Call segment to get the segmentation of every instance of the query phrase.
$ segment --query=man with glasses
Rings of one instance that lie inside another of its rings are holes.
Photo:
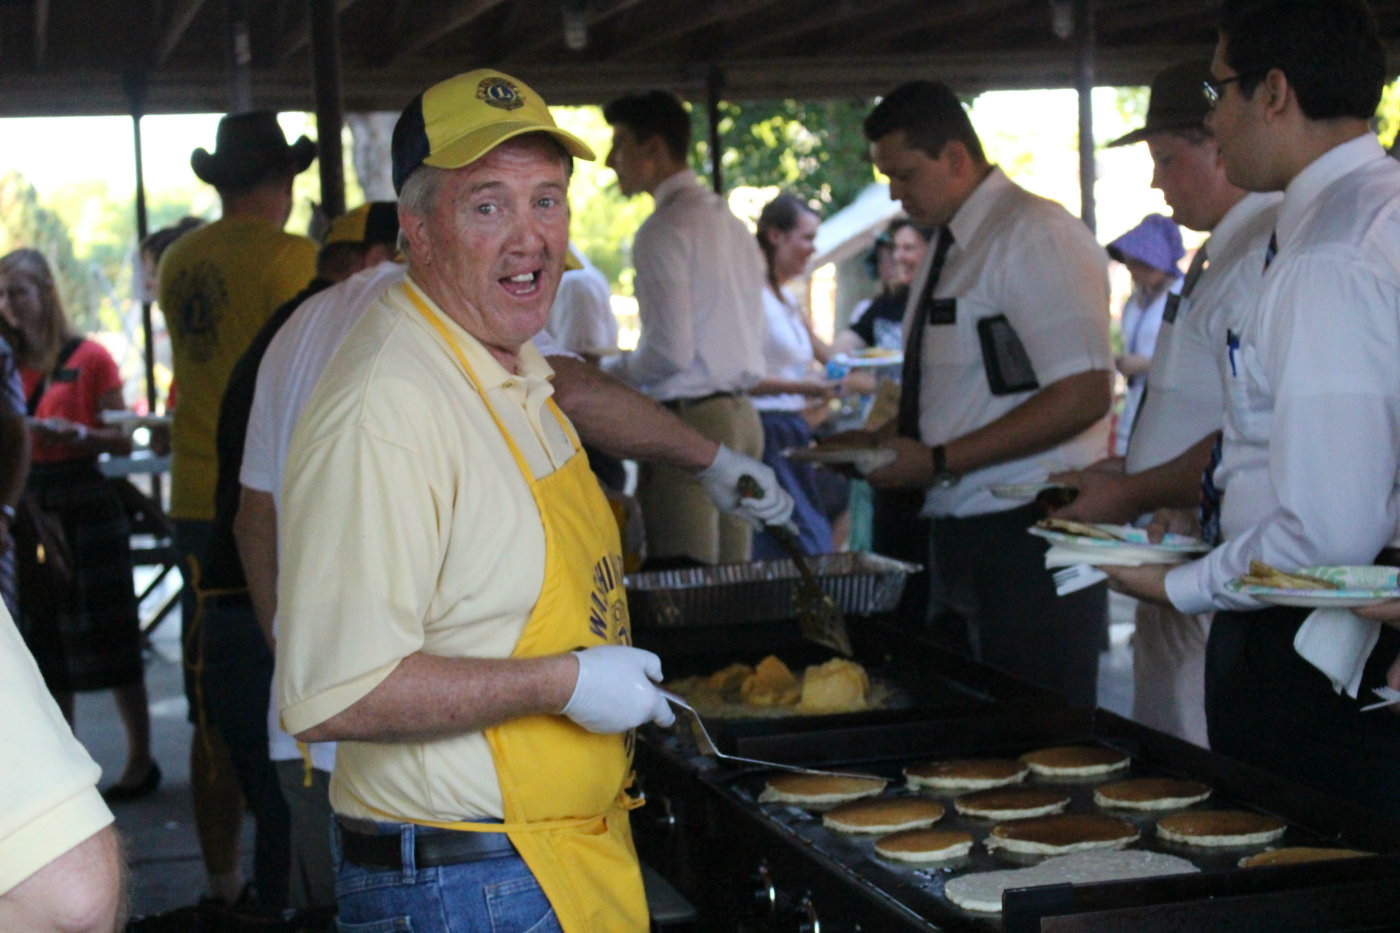
[[[1340,610],[1270,608],[1226,588],[1255,558],[1287,571],[1309,566],[1370,564],[1395,536],[1400,514],[1396,464],[1400,462],[1400,387],[1395,361],[1400,355],[1400,171],[1368,129],[1385,81],[1385,54],[1365,0],[1227,0],[1220,13],[1220,39],[1203,92],[1215,105],[1210,118],[1231,183],[1253,191],[1284,190],[1284,200],[1261,267],[1260,293],[1250,311],[1217,351],[1223,357],[1227,407],[1218,485],[1227,489],[1220,520],[1226,543],[1201,560],[1170,570],[1160,566],[1109,571],[1133,595],[1169,602],[1184,613],[1218,609],[1207,648],[1206,705],[1211,746],[1216,751],[1280,773],[1382,813],[1400,808],[1400,717],[1359,711],[1400,651],[1400,633]]]

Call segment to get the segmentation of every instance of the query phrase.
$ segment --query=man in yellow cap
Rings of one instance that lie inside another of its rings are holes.
[[[616,526],[568,421],[551,398],[550,367],[528,341],[545,326],[565,261],[568,233],[567,189],[573,157],[594,158],[587,144],[557,127],[540,97],[512,76],[480,69],[434,85],[408,106],[394,131],[393,161],[409,275],[373,302],[345,338],[314,390],[292,438],[279,517],[278,653],[275,686],[285,726],[302,741],[341,741],[330,791],[337,827],[339,921],[352,925],[401,920],[416,926],[446,911],[462,929],[500,929],[503,922],[541,930],[645,930],[648,917],[627,817],[628,731],[646,721],[670,722],[657,656],[631,647]]]

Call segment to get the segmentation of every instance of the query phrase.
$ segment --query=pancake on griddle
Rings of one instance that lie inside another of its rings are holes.
[[[759,797],[759,802],[775,802],[788,803],[809,809],[826,809],[849,801],[876,796],[883,792],[887,782],[879,777],[861,778],[790,773],[781,773],[770,777]]]
[[[967,910],[986,912],[1001,912],[1003,893],[1006,889],[1061,884],[1090,884],[1108,881],[1197,872],[1198,868],[1186,859],[1162,853],[1137,850],[1084,852],[1047,859],[1033,867],[966,874],[949,880],[945,887],[945,896],[954,904]]]
[[[1069,795],[1064,792],[1042,788],[995,788],[961,795],[954,800],[954,806],[960,814],[988,819],[1007,820],[1035,817],[1064,812],[1070,801]]]
[[[1035,774],[1052,777],[1080,777],[1108,773],[1126,767],[1130,761],[1129,756],[1119,751],[1099,746],[1061,746],[1036,750],[1020,756],[1020,760],[1026,763]]]
[[[1201,782],[1166,778],[1136,778],[1104,784],[1094,788],[1094,800],[1097,805],[1104,807],[1143,810],[1181,809],[1206,799],[1211,793],[1211,788]]]
[[[967,855],[972,848],[973,838],[969,833],[953,830],[915,829],[893,833],[876,840],[874,844],[875,851],[883,857],[904,862],[923,863],[949,860]]]
[[[1157,822],[1157,835],[1170,841],[1197,846],[1242,846],[1268,843],[1282,837],[1287,827],[1286,821],[1276,817],[1240,810],[1205,810],[1201,811],[1188,811],[1164,817]]]
[[[910,786],[938,789],[975,790],[1004,786],[1022,781],[1029,772],[1029,766],[1020,761],[1009,759],[989,759],[957,759],[923,762],[907,766],[903,772]]]
[[[823,820],[824,826],[839,832],[858,834],[886,834],[904,830],[927,828],[942,818],[945,809],[941,803],[922,797],[891,797],[859,800],[842,804],[825,813]]]
[[[1057,855],[1092,849],[1109,848],[1120,848],[1138,839],[1140,834],[1134,825],[1124,820],[1097,814],[1059,814],[1004,822],[993,826],[985,842],[988,849],[1003,849],[1010,852]]]
[[[1248,868],[1353,858],[1370,856],[1375,853],[1341,848],[1315,847],[1303,847],[1285,847],[1254,854],[1240,859],[1239,867]]]

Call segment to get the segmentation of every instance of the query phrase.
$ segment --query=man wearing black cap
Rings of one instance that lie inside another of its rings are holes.
[[[222,207],[222,218],[179,239],[163,256],[159,271],[159,295],[171,338],[174,376],[180,395],[172,420],[172,481],[169,512],[176,525],[176,541],[186,568],[182,610],[185,626],[194,626],[199,615],[199,565],[203,562],[214,516],[217,469],[216,430],[220,402],[231,370],[262,325],[280,305],[298,293],[315,275],[316,243],[282,231],[292,206],[292,180],[315,159],[316,145],[304,136],[289,145],[273,112],[257,111],[225,115],[218,128],[214,153],[198,148],[190,158],[196,176],[217,188]],[[232,901],[243,893],[237,855],[241,808],[222,740],[198,712],[198,694],[188,690],[196,727],[191,755],[196,818],[213,900]],[[286,858],[265,847],[255,860],[257,893],[264,903],[279,905],[285,901]],[[276,815],[254,813],[261,820],[277,820]],[[211,593],[208,599],[216,604],[223,596]]]
[[[1146,142],[1154,162],[1153,186],[1160,189],[1178,224],[1213,234],[1197,251],[1179,295],[1169,298],[1123,470],[1096,468],[1051,477],[1078,488],[1077,498],[1056,516],[1090,522],[1128,522],[1161,507],[1195,507],[1199,499],[1201,474],[1224,418],[1225,398],[1219,349],[1231,331],[1238,331],[1259,287],[1264,254],[1281,197],[1272,193],[1248,193],[1228,181],[1218,144],[1206,124],[1209,108],[1200,88],[1210,76],[1208,60],[1174,64],[1153,78],[1145,126],[1109,143],[1115,146]],[[1210,614],[1185,615],[1169,607],[1140,601],[1137,606],[1133,650],[1134,680],[1133,717],[1139,721],[1205,747],[1204,668]]]
[[[1373,564],[1400,529],[1400,419],[1400,389],[1395,364],[1400,348],[1400,167],[1385,154],[1370,126],[1386,80],[1386,53],[1366,0],[1226,0],[1219,13],[1220,34],[1203,92],[1213,104],[1210,120],[1230,182],[1250,190],[1285,192],[1260,268],[1259,290],[1243,321],[1216,350],[1226,377],[1224,434],[1217,477],[1228,485],[1221,514],[1222,544],[1204,558],[1178,567],[1113,568],[1112,575],[1134,596],[1169,603],[1184,613],[1214,610],[1206,661],[1206,707],[1211,749],[1388,815],[1400,808],[1400,717],[1361,710],[1400,654],[1400,633],[1328,605],[1327,597],[1303,597],[1318,609],[1274,605],[1232,585],[1257,559],[1284,571]],[[1318,570],[1320,574],[1346,580],[1342,570]]]

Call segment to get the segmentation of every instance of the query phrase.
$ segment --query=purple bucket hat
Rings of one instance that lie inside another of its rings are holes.
[[[1135,227],[1108,244],[1107,251],[1112,258],[1120,262],[1134,259],[1175,276],[1182,275],[1177,265],[1185,252],[1179,228],[1175,222],[1162,214],[1149,214]]]

